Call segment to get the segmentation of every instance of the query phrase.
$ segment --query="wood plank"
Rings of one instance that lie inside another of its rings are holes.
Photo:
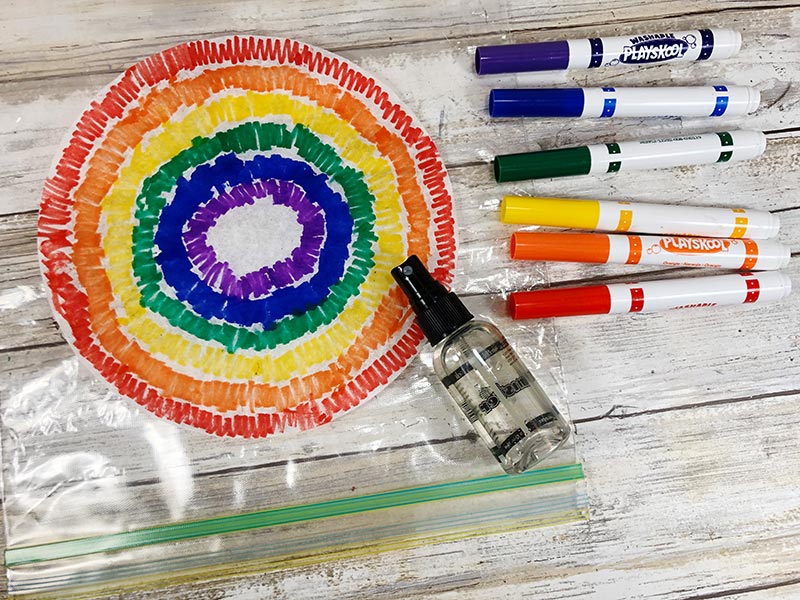
[[[733,128],[750,128],[774,131],[798,126],[792,115],[800,100],[800,91],[790,83],[800,77],[800,50],[786,39],[786,32],[797,28],[794,8],[765,11],[733,10],[709,17],[711,25],[740,27],[747,41],[740,53],[729,61],[667,65],[644,69],[598,69],[527,76],[477,78],[472,67],[474,45],[494,40],[486,35],[467,42],[438,41],[415,44],[399,52],[396,47],[355,50],[347,54],[392,87],[435,138],[448,166],[489,162],[495,154],[604,141],[655,137]],[[486,112],[487,93],[493,86],[576,85],[699,85],[711,82],[757,86],[763,93],[762,108],[753,116],[724,118],[709,124],[708,119],[645,119],[605,120],[523,119],[491,120]],[[0,155],[0,214],[33,210],[38,206],[43,180],[63,145],[63,137],[97,92],[109,83],[118,72],[139,57],[137,53],[110,74],[85,74],[83,62],[80,76],[0,84]],[[499,193],[558,190],[588,194],[640,195],[641,174],[621,174],[614,178],[584,178],[582,188],[556,180],[498,186],[491,181],[491,168],[486,165],[481,180]],[[708,178],[724,177],[741,168],[752,176],[763,168],[763,158],[743,167],[734,165],[708,166],[688,169],[690,185]],[[643,28],[658,29],[681,22],[654,19],[640,23]],[[587,28],[576,30],[574,35],[589,35],[599,32]],[[141,41],[127,41],[132,49],[140,49]],[[610,26],[600,33],[620,33]],[[667,193],[675,186],[665,185],[661,191]]]
[[[428,7],[360,1],[334,7],[321,0],[293,4],[224,0],[211,6],[197,5],[189,0],[180,0],[166,4],[153,0],[138,3],[134,15],[126,5],[89,4],[76,0],[61,3],[56,7],[43,0],[13,3],[0,20],[0,27],[9,31],[0,79],[44,78],[88,71],[121,70],[126,63],[188,39],[236,33],[294,37],[302,31],[304,40],[336,50],[369,46],[396,46],[433,39],[456,39],[483,34],[506,35],[516,40],[515,32],[525,32],[518,37],[530,37],[532,31],[576,30],[576,37],[583,37],[582,28],[590,27],[596,33],[630,29],[626,22],[639,26],[642,21],[679,20],[686,24],[688,17],[712,26],[719,18],[718,11],[740,8],[741,4],[734,1],[693,3],[689,10],[683,1],[670,0],[648,8],[636,3],[617,3],[613,10],[602,4],[587,5],[576,0],[549,7],[548,11],[532,10],[526,2],[516,0],[494,3],[449,1],[439,5],[434,19]],[[768,9],[792,4],[762,0],[748,3],[750,9]],[[674,25],[665,23],[657,31]]]
[[[762,587],[737,590],[733,590],[724,596],[727,600],[795,600],[800,594],[800,583],[790,580],[775,586],[771,585]],[[709,600],[722,596],[711,596],[707,595],[693,598],[692,600]]]

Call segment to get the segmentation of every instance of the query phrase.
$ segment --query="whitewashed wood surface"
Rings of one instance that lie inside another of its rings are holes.
[[[41,294],[35,244],[36,211],[43,179],[70,126],[95,93],[131,64],[153,52],[190,39],[238,33],[291,36],[342,53],[394,88],[430,131],[445,158],[453,185],[461,234],[457,288],[478,305],[535,282],[541,270],[510,263],[502,243],[512,230],[497,221],[497,207],[502,193],[517,192],[568,197],[605,198],[748,207],[778,211],[783,222],[779,239],[800,253],[800,41],[800,4],[788,2],[584,2],[438,2],[380,1],[277,3],[250,1],[13,1],[0,14],[0,296],[32,294],[32,301],[0,311],[0,376],[70,356]],[[577,598],[784,599],[800,597],[800,292],[778,304],[653,314],[561,319],[554,324],[590,500],[591,520],[579,524],[465,540],[279,572],[138,593],[134,598],[426,598]],[[484,106],[491,86],[536,84],[692,85],[720,83],[758,86],[763,105],[755,115],[711,122],[705,119],[555,120],[491,122]],[[770,140],[765,156],[752,162],[500,185],[493,183],[489,161],[495,153],[720,129],[751,128],[765,130]],[[730,27],[742,31],[744,43],[740,54],[728,61],[477,79],[471,68],[473,47],[486,43],[545,40],[700,27]],[[604,281],[640,272],[644,278],[663,276],[657,268],[557,264],[546,269],[551,282]],[[800,260],[793,258],[787,270],[800,285]],[[524,345],[522,329],[507,332]]]

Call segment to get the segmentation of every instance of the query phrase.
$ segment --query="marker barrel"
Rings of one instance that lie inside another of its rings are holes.
[[[752,159],[762,154],[766,146],[766,136],[760,131],[737,130],[729,132],[710,133],[672,138],[600,144],[571,148],[495,156],[494,171],[496,181],[501,182],[567,176],[705,164]]]
[[[790,258],[790,248],[773,241],[757,241],[750,239],[732,239],[689,237],[648,236],[590,233],[517,232],[512,235],[510,247],[512,258],[525,260],[633,264],[750,270],[775,270],[787,266]]]
[[[500,213],[501,221],[506,223],[607,231],[647,233],[661,235],[684,235],[710,237],[768,239],[777,235],[780,225],[779,217],[768,212],[738,208],[704,207],[608,201],[506,196],[502,200]]]
[[[614,284],[517,292],[510,294],[508,305],[513,319],[527,319],[596,314],[635,312],[648,312],[671,309],[705,307],[775,301],[787,296],[791,291],[791,279],[781,272],[764,272],[650,281],[625,284]]]
[[[756,110],[760,102],[760,93],[756,88],[718,85],[713,86],[645,88],[617,88],[613,87],[552,89],[546,88],[522,89],[492,89],[489,95],[489,112],[491,117],[576,117],[589,118],[674,116],[679,117],[713,117],[727,115],[744,115]]]
[[[664,62],[680,62],[727,58],[738,52],[741,46],[741,35],[736,31],[725,29],[705,29],[690,31],[657,33],[627,36],[541,42],[477,47],[475,54],[475,68],[479,75],[504,73],[589,68],[604,66],[648,64]]]

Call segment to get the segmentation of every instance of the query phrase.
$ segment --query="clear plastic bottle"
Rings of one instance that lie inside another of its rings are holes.
[[[516,473],[524,471],[551,453],[568,439],[570,430],[565,420],[549,399],[544,391],[496,326],[490,323],[473,319],[460,327],[434,347],[433,356],[434,370],[475,429],[507,472]]]
[[[475,319],[453,292],[449,292],[430,275],[415,255],[393,270],[392,274],[410,300],[420,326],[433,346],[434,369],[448,391],[502,466],[509,473],[523,472],[546,457],[567,440],[570,434],[570,426],[549,399],[544,391],[495,325]]]

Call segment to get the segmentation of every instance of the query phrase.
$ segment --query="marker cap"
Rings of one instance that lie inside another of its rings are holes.
[[[568,68],[570,56],[569,44],[566,40],[546,42],[477,47],[475,53],[475,68],[478,75],[534,71],[563,70]]]
[[[584,106],[584,91],[579,88],[551,89],[542,88],[538,89],[494,89],[489,92],[489,112],[491,117],[581,117]]]
[[[597,229],[600,214],[600,203],[593,200],[586,200],[513,196],[506,195],[502,199],[500,209],[500,218],[503,223],[584,229]]]
[[[556,316],[571,316],[609,313],[611,309],[611,296],[607,285],[591,286],[516,292],[511,293],[508,300],[508,308],[512,318],[516,320],[523,319],[546,318]]]
[[[587,146],[532,152],[496,156],[494,160],[494,174],[497,182],[517,181],[521,180],[589,174],[591,169],[591,153]]]
[[[606,234],[582,233],[515,232],[511,237],[510,250],[511,258],[516,259],[544,261],[558,261],[596,263],[604,263],[608,260],[610,252],[610,237]]]

